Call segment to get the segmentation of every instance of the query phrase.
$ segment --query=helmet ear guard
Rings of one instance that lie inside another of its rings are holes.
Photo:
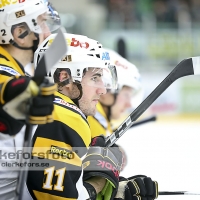
[[[63,68],[57,68],[54,73],[53,75],[54,83],[57,83],[58,85],[58,87],[62,87],[69,84],[71,81],[71,74],[70,69],[66,68],[65,69]],[[59,79],[61,71],[63,71],[63,70],[67,72],[69,76],[70,77],[64,80],[65,81],[60,81],[60,77]]]

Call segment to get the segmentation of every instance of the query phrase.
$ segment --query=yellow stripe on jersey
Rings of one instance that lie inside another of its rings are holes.
[[[105,113],[101,104],[99,102],[96,107],[97,109],[97,110],[96,114],[93,118],[93,116],[88,116],[88,119],[87,117],[90,126],[92,138],[96,137],[97,136],[102,135],[107,136],[108,133],[112,133],[111,125]],[[97,116],[97,114],[101,115],[101,120],[100,118],[96,117],[95,116]],[[104,125],[103,123],[104,121]]]
[[[66,150],[66,152],[72,151],[72,147],[70,145],[63,142],[58,141],[45,138],[39,137],[37,137],[32,151],[32,155],[36,157],[40,157],[41,153],[43,153],[45,154],[42,154],[42,158],[53,160],[55,160],[55,156],[53,156],[53,153],[50,153],[53,145],[54,148],[55,147],[57,147],[57,149],[61,149],[61,148]],[[73,153],[73,158],[71,159],[65,158],[65,159],[60,155],[63,155],[58,153],[58,158],[56,158],[56,161],[63,162],[73,165],[80,166],[82,165],[82,162],[78,155],[74,152]]]
[[[33,191],[37,199],[48,200],[48,199],[55,200],[75,200],[75,198],[67,198],[61,197],[54,195],[53,195],[46,193],[41,192],[34,190]]]
[[[87,122],[87,119],[83,117],[82,118],[82,114],[78,112],[80,111],[74,109],[70,107],[64,112],[63,111],[63,107],[60,105],[55,105],[54,103],[54,113],[53,111],[54,120],[60,121],[61,122],[65,124],[78,133],[84,142],[86,147],[88,147],[91,141],[91,133],[90,128]],[[61,94],[61,93],[56,92],[55,95],[59,97],[65,101],[67,104],[67,102],[76,106],[71,99],[66,96]],[[77,125],[77,121],[82,124],[81,125],[80,127],[78,123]],[[69,107],[66,105],[62,105],[66,108]],[[67,113],[67,120],[66,117],[66,111]]]
[[[0,58],[0,65],[4,65],[12,70],[14,70],[14,71],[19,73],[21,75],[25,76],[24,72],[23,71],[16,61],[4,48],[0,46],[0,54],[7,58],[9,60],[7,61],[6,59],[2,58]],[[0,81],[1,84],[3,82],[8,79],[5,77],[8,77],[4,75],[0,75],[1,76]],[[15,76],[14,73],[13,76]]]

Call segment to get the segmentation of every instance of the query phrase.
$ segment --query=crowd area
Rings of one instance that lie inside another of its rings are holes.
[[[200,2],[197,0],[140,0],[105,0],[101,2],[107,10],[107,16],[108,22],[120,22],[124,23],[124,28],[132,28],[134,24],[141,23],[145,19],[154,20],[158,24],[169,23],[173,27],[178,27],[179,24],[184,23],[192,23],[199,22],[200,18],[200,14],[199,12],[200,6]]]

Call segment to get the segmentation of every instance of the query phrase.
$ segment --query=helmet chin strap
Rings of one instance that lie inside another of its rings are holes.
[[[76,98],[71,100],[79,107],[77,108],[81,108],[79,106],[79,102],[78,102],[81,98],[83,94],[82,87],[83,86],[79,83],[74,83],[77,87],[80,92],[80,95]]]
[[[22,47],[17,44],[14,40],[10,40],[10,44],[11,44],[17,48],[19,49],[26,50],[32,50],[33,52],[33,53],[37,50],[39,42],[39,34],[35,33],[34,33],[37,39],[38,40],[33,40],[33,46],[31,47]],[[22,39],[24,38],[29,34],[27,30],[18,37]]]

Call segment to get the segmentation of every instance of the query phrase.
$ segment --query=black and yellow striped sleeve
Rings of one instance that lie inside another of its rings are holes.
[[[24,70],[20,63],[17,62],[4,48],[0,46],[0,84],[1,84],[8,80],[10,77],[14,76],[18,76],[23,75],[24,77],[25,73]]]

